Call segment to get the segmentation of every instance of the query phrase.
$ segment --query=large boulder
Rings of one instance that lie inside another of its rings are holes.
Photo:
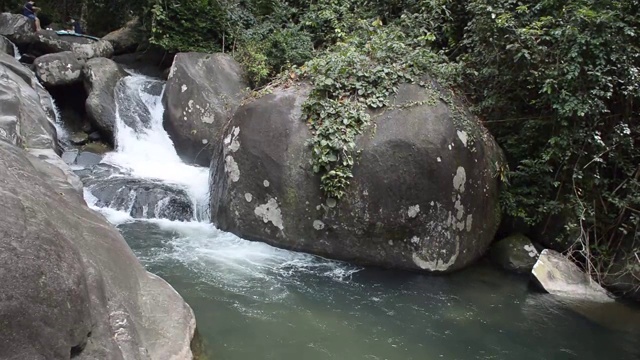
[[[544,248],[532,270],[532,278],[534,283],[542,290],[551,294],[563,297],[598,302],[609,302],[613,300],[605,290],[594,280],[574,263],[566,257],[556,251]]]
[[[165,113],[164,126],[171,137],[180,156],[187,162],[208,166],[215,147],[222,139],[224,127],[239,105],[243,97],[243,92],[247,87],[243,79],[243,72],[241,67],[231,56],[224,54],[180,53],[175,57],[165,89],[163,100],[166,109]]]
[[[451,271],[462,268],[482,256],[492,241],[500,220],[498,197],[498,178],[493,170],[502,162],[502,154],[494,140],[474,117],[467,113],[455,113],[444,101],[434,101],[434,94],[416,85],[404,84],[391,102],[397,105],[373,116],[372,121],[377,124],[357,140],[357,148],[361,150],[347,193],[340,201],[325,198],[320,192],[319,176],[313,173],[310,165],[311,151],[307,141],[312,136],[302,116],[301,107],[310,89],[305,86],[277,89],[271,94],[244,104],[236,112],[227,130],[222,151],[213,158],[211,166],[211,218],[220,228],[248,239],[262,241],[277,246],[365,264],[437,272]]]
[[[0,139],[0,171],[3,175],[0,185],[0,216],[3,220],[0,224],[0,335],[0,359],[160,359],[192,359],[189,344],[196,326],[192,311],[179,295],[162,279],[146,272],[117,230],[101,216],[88,208],[80,195],[57,172],[57,168],[28,155],[22,150]]]
[[[37,40],[37,38],[34,25],[25,16],[18,14],[4,13],[0,13],[0,34],[6,37],[11,41],[18,45],[27,45]]]
[[[44,105],[52,103],[32,72],[8,55],[0,53],[0,192],[0,279],[0,359],[188,359],[193,358],[189,346],[196,326],[192,311],[177,293],[163,280],[146,272],[119,233],[105,218],[87,207],[79,187],[79,180],[57,154],[57,146],[49,108]]]
[[[35,149],[50,149],[59,154],[54,122],[55,120],[53,112],[48,110],[45,105],[52,104],[52,100],[41,86],[32,71],[20,64],[14,57],[0,52],[0,137],[14,144],[30,150]]]
[[[98,58],[101,57],[106,58],[110,58],[113,54],[113,47],[110,42],[102,40],[87,44],[80,44],[72,46],[72,50],[76,56],[86,59]]]
[[[116,120],[116,114],[115,89],[118,81],[127,75],[125,71],[117,64],[112,60],[105,58],[95,58],[87,61],[83,70],[85,88],[88,94],[85,106],[89,119],[96,128],[110,144],[114,145],[115,141],[114,136]]]
[[[118,210],[128,212],[132,218],[162,218],[171,220],[186,221],[193,220],[194,214],[193,203],[185,189],[146,179],[131,178],[121,172],[118,168],[105,164],[98,164],[93,167],[77,171],[86,187],[95,198],[95,204],[99,207],[107,207]]]
[[[530,273],[539,255],[538,251],[529,238],[521,234],[514,234],[493,244],[490,251],[491,258],[494,263],[506,270],[517,273]]]
[[[97,57],[112,57],[114,50],[112,45],[109,41],[101,40],[96,40],[91,38],[80,36],[58,35],[55,31],[49,30],[42,30],[35,32],[34,25],[24,16],[17,14],[0,13],[0,34],[6,37],[20,47],[27,49],[28,53],[36,57],[47,54],[68,51],[73,51],[78,56],[87,59]]]
[[[13,44],[5,37],[0,35],[0,52],[3,53],[7,54],[11,56],[15,56],[15,50]]]
[[[118,55],[133,52],[137,49],[140,43],[143,38],[142,33],[140,28],[141,26],[139,19],[137,17],[127,22],[123,27],[108,34],[103,37],[102,40],[109,41],[113,47],[114,55]]]
[[[67,85],[79,82],[82,80],[82,73],[83,65],[72,51],[58,53],[45,55],[38,58],[34,62],[36,74],[42,83],[46,86],[56,86]]]

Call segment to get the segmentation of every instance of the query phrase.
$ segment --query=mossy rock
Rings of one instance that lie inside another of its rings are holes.
[[[490,255],[493,262],[505,270],[517,273],[527,273],[531,271],[538,258],[539,254],[535,247],[529,238],[521,234],[514,234],[495,243],[490,250]]]

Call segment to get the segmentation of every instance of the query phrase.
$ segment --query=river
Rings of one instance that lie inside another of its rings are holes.
[[[640,359],[640,322],[636,322],[638,311],[625,307],[621,315],[598,317],[581,315],[559,299],[531,291],[523,278],[508,275],[483,264],[449,276],[434,276],[359,267],[310,255],[275,248],[262,243],[246,241],[212,226],[208,220],[208,169],[184,164],[177,155],[169,137],[162,127],[161,81],[133,74],[122,80],[117,89],[118,114],[115,150],[104,157],[101,162],[115,166],[133,178],[149,179],[186,190],[196,209],[192,221],[183,222],[160,219],[132,219],[126,211],[98,207],[90,188],[84,190],[87,202],[117,226],[147,269],[166,278],[193,308],[207,358],[232,360],[269,359],[287,360],[354,359],[422,360],[439,359]]]

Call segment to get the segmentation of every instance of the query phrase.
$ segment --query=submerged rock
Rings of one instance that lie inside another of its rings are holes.
[[[73,134],[69,137],[69,141],[74,145],[82,145],[86,144],[89,140],[89,135],[83,132],[78,132]]]
[[[94,182],[90,181],[84,183],[98,200],[96,206],[105,207],[128,212],[132,218],[162,218],[171,220],[186,221],[192,220],[194,216],[193,205],[185,190],[175,188],[168,185],[147,180],[122,177],[115,177]]]
[[[372,127],[357,140],[357,148],[362,150],[353,170],[354,177],[343,200],[326,199],[320,191],[319,175],[313,173],[310,164],[311,150],[306,141],[312,136],[302,116],[301,107],[309,91],[307,86],[277,89],[271,94],[242,105],[236,112],[227,130],[222,151],[214,157],[211,166],[211,216],[217,226],[247,239],[263,241],[273,245],[339,259],[380,266],[438,272],[451,271],[465,267],[483,255],[492,241],[499,223],[498,180],[493,171],[502,159],[501,150],[475,117],[467,113],[457,114],[443,101],[434,100],[430,91],[414,85],[401,85],[397,96],[391,102],[398,106],[372,116],[377,128]]]
[[[146,179],[132,178],[123,173],[116,167],[106,164],[97,164],[93,167],[75,172],[81,177],[84,184],[96,199],[96,206],[105,207],[127,212],[132,218],[161,218],[182,221],[191,221],[194,217],[194,209],[188,193],[183,189]]]
[[[213,150],[222,139],[224,127],[239,105],[243,97],[243,91],[248,87],[243,79],[243,71],[241,67],[231,56],[224,54],[180,53],[175,56],[167,82],[163,98],[165,109],[164,126],[174,142],[177,152],[186,162],[199,164],[203,166],[209,166]]]
[[[36,74],[42,83],[46,86],[53,86],[68,85],[82,81],[82,72],[83,64],[79,62],[73,52],[68,51],[59,53],[45,55],[36,59],[34,63],[36,71]]]
[[[534,283],[546,292],[551,294],[569,298],[573,298],[590,301],[603,302],[614,301],[605,290],[587,274],[580,269],[571,261],[554,250],[544,249],[540,255],[538,260],[534,266],[532,272]]]
[[[115,145],[115,140],[114,135],[116,120],[116,105],[114,95],[114,91],[119,80],[127,75],[121,67],[111,60],[104,58],[95,58],[86,62],[83,71],[85,88],[88,94],[86,101],[86,109],[89,119],[95,127],[111,145]]]
[[[510,271],[518,273],[529,273],[532,269],[537,260],[539,254],[529,238],[521,234],[515,234],[499,241],[492,245],[490,253],[492,261],[504,269]]]

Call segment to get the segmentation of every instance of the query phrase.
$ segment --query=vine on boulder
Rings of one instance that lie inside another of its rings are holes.
[[[325,53],[308,62],[297,70],[298,77],[311,82],[313,89],[303,107],[304,116],[311,130],[312,137],[309,141],[312,148],[312,157],[311,164],[315,173],[321,174],[321,189],[328,198],[341,199],[345,194],[357,153],[356,146],[356,137],[361,134],[371,122],[369,110],[382,108],[389,105],[389,99],[397,92],[399,83],[412,83],[417,82],[418,77],[438,62],[438,56],[429,50],[429,46],[415,46],[415,39],[406,39],[400,28],[393,26],[384,26],[377,20],[372,23],[359,21],[353,35],[338,43]]]

